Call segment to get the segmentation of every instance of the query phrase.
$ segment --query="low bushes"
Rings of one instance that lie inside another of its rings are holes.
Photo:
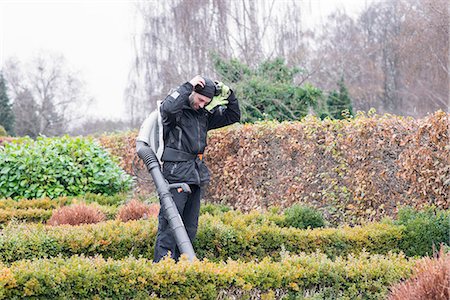
[[[62,196],[73,196],[88,193],[96,193],[111,195],[129,189],[132,183],[131,178],[115,163],[106,150],[102,149],[98,144],[91,140],[80,138],[70,138],[66,136],[61,138],[39,138],[35,141],[28,139],[23,139],[19,142],[6,143],[0,150],[0,198],[11,198],[16,200],[22,198],[40,198],[45,197],[54,198]]]
[[[399,244],[402,238],[402,227],[385,224],[371,224],[361,227],[350,227],[303,230],[292,228],[282,228],[269,223],[254,224],[244,227],[239,226],[239,219],[231,226],[216,219],[205,216],[202,220],[194,246],[196,252],[199,257],[216,261],[225,260],[229,258],[247,260],[261,259],[268,256],[278,260],[283,252],[298,253],[304,252],[309,253],[319,250],[331,257],[360,252],[364,249],[372,253],[386,253],[390,251],[399,252]]]
[[[290,227],[284,215],[280,214],[280,209],[275,207],[263,214],[255,211],[245,214],[239,211],[234,211],[222,206],[206,205],[206,210],[201,213],[197,238],[194,244],[198,257],[217,261],[229,258],[246,260],[261,259],[266,256],[271,256],[278,260],[283,251],[294,253],[306,252],[311,253],[318,249],[331,257],[366,250],[372,253],[403,252],[408,256],[422,256],[432,254],[433,246],[442,243],[449,246],[450,222],[450,212],[432,209],[419,212],[406,208],[400,210],[399,219],[394,221],[388,220],[382,223],[370,223],[363,226],[302,230]],[[118,230],[123,232],[120,238],[107,243],[111,248],[103,247],[103,252],[107,257],[122,258],[115,252],[116,243],[122,243],[120,239],[128,240],[135,244],[134,253],[138,255],[145,253],[152,255],[153,250],[148,250],[153,244],[157,228],[155,215],[158,212],[154,203],[154,208],[146,217],[151,217],[149,221],[130,222],[135,225],[126,225],[120,222],[108,222],[95,225],[74,227],[66,226],[51,228],[34,224],[18,224],[14,222],[5,226],[2,239],[0,236],[0,256],[9,247],[13,249],[12,253],[27,253],[26,247],[32,244],[28,239],[28,231],[35,232],[39,237],[35,242],[39,245],[50,239],[58,250],[52,256],[61,253],[68,255],[75,253],[96,253],[91,251],[101,239],[108,240],[108,235],[97,233],[93,237],[91,233],[103,230],[110,233]],[[143,206],[144,210],[129,207],[101,206],[97,204],[89,205],[106,215],[107,220],[120,219],[119,209],[123,210],[123,218],[127,220],[143,216],[149,207]],[[7,219],[44,221],[48,219],[51,210],[32,209],[22,210],[0,210],[0,217]],[[67,251],[67,242],[74,232],[82,241],[84,237],[89,241],[78,242],[72,242],[73,250]],[[137,237],[127,230],[128,226],[139,228]],[[7,258],[7,261],[15,261],[24,257],[19,255]],[[82,223],[83,219],[76,217],[76,224]],[[16,241],[18,245],[9,243],[8,239]],[[149,243],[142,249],[138,248],[144,243]],[[141,235],[140,230],[148,231],[145,235]],[[14,212],[14,216],[5,212]],[[23,212],[22,218],[17,212]],[[77,204],[76,198],[71,203]],[[72,218],[76,214],[68,214]]]
[[[151,258],[153,254],[153,250],[157,227],[156,220],[151,219],[144,221],[135,221],[123,223],[119,221],[109,221],[96,224],[73,226],[68,225],[54,226],[47,226],[43,224],[12,224],[5,227],[0,238],[0,260],[7,263],[26,258],[31,258],[52,257],[60,255],[64,257],[69,257],[75,254],[83,254],[91,256],[100,254],[105,257],[122,258],[132,255],[136,257],[142,256]]]
[[[32,222],[45,222],[51,217],[53,209],[55,209],[67,204],[71,202],[67,198],[63,197],[53,200],[48,198],[36,199],[22,199],[17,201],[10,199],[4,199],[0,201],[0,224],[4,224],[9,222],[13,220],[19,221]]]
[[[243,227],[238,226],[240,221],[236,220],[234,225],[227,225],[217,218],[207,215],[201,216],[197,237],[194,243],[194,248],[199,258],[207,258],[215,261],[231,259],[248,261],[256,259],[260,260],[267,256],[279,260],[283,252],[298,253],[304,252],[311,253],[319,250],[331,257],[361,252],[365,248],[368,252],[385,254],[390,251],[399,252],[399,244],[403,236],[403,227],[386,224],[370,224],[366,226],[353,228],[301,230],[293,228],[281,228],[268,223],[262,224],[253,224]],[[119,221],[109,221],[96,224],[76,226],[46,226],[42,224],[12,224],[5,227],[0,238],[0,261],[11,262],[25,258],[53,257],[59,255],[66,257],[76,254],[93,255],[97,254],[118,259],[131,255],[136,257],[141,256],[151,259],[157,230],[157,218],[147,220],[133,221],[124,223]]]
[[[13,220],[17,221],[34,222],[45,222],[50,218],[52,214],[52,210],[47,209],[33,208],[29,208],[25,209],[0,209],[0,224],[4,224],[9,222]]]
[[[363,254],[343,258],[338,258],[334,261],[319,253],[310,255],[286,256],[279,262],[272,262],[269,258],[262,261],[245,263],[232,261],[217,263],[196,261],[192,263],[182,260],[177,264],[172,260],[168,259],[156,264],[144,259],[126,258],[122,260],[106,260],[100,257],[88,258],[74,256],[67,259],[59,258],[17,261],[9,267],[2,265],[0,271],[0,298],[5,299],[28,297],[50,299],[59,298],[82,298],[101,299],[110,298],[133,299],[206,299],[229,298],[252,298],[275,299],[275,295],[299,299],[306,295],[316,296],[322,299],[340,298],[347,299],[383,299],[387,295],[389,286],[410,276],[413,263],[402,256],[391,254],[386,256]]]
[[[52,209],[44,209],[31,208],[27,209],[0,209],[0,225],[3,226],[10,222],[22,222],[33,223],[37,222],[44,223],[48,221],[52,217],[54,210]],[[105,215],[105,220],[110,220],[115,219],[117,214],[118,208],[113,206],[102,206],[94,204],[90,205],[98,209],[101,213]],[[79,221],[74,221],[74,224],[78,222]],[[84,222],[79,222],[80,224]]]
[[[26,209],[30,208],[41,209],[53,209],[70,203],[70,200],[66,197],[61,197],[53,200],[48,198],[34,199],[23,199],[19,200],[5,199],[0,200],[0,209]]]
[[[83,204],[87,203],[95,207],[105,214],[107,219],[115,219],[118,209],[116,205],[125,201],[127,196],[123,194],[119,194],[112,196],[108,196],[92,194],[88,194],[76,197],[59,197],[55,199],[46,198],[34,199],[19,199],[21,200],[3,199],[0,200],[0,224],[5,224],[12,220],[30,222],[45,222],[49,220],[55,209],[73,204]]]

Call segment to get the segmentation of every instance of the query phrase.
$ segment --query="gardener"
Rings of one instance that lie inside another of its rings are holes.
[[[203,155],[207,142],[207,131],[229,125],[240,120],[240,111],[238,103],[233,91],[227,86],[220,82],[214,82],[198,75],[182,85],[174,92],[167,96],[161,105],[161,114],[164,131],[164,152],[162,157],[163,165],[163,175],[169,183],[188,183],[192,192],[189,194],[175,189],[171,190],[175,204],[182,218],[191,242],[195,239],[197,229],[202,191],[211,178],[203,159]],[[154,261],[158,262],[170,252],[172,258],[178,259],[180,254],[168,223],[160,211],[159,218],[158,231],[156,239]]]

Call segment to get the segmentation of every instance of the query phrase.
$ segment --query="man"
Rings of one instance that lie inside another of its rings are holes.
[[[188,183],[192,192],[191,194],[172,189],[171,191],[175,204],[181,216],[190,240],[194,241],[197,231],[200,206],[200,198],[204,187],[210,180],[209,172],[203,160],[203,155],[207,142],[207,131],[229,125],[240,120],[240,111],[238,103],[233,91],[222,83],[216,83],[209,79],[197,75],[189,81],[180,86],[177,90],[166,97],[160,108],[162,119],[165,149],[162,156],[163,166],[163,175],[169,183]],[[170,252],[172,258],[178,259],[180,254],[170,228],[161,211],[159,217],[158,231],[156,239],[154,261],[158,262]]]

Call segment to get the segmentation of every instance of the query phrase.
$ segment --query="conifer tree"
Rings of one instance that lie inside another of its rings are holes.
[[[344,78],[342,76],[338,83],[339,91],[334,90],[329,93],[327,101],[328,112],[330,117],[334,119],[342,119],[348,116],[353,116],[353,110],[350,97],[347,89],[344,82]]]

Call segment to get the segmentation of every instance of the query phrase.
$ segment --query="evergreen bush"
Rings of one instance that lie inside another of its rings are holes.
[[[323,216],[320,212],[313,208],[296,204],[286,209],[284,213],[285,215],[285,219],[286,225],[292,227],[302,229],[311,228],[315,228],[324,227],[325,223]]]
[[[72,196],[90,193],[110,195],[130,189],[132,183],[131,176],[127,175],[117,164],[107,151],[102,148],[91,139],[73,138],[66,136],[59,138],[49,138],[39,137],[36,141],[29,139],[24,139],[19,142],[13,142],[5,144],[3,149],[0,149],[0,197],[17,199],[22,198],[40,198],[45,197],[54,198],[62,196]]]
[[[433,255],[433,249],[439,249],[440,244],[443,243],[450,246],[450,211],[446,211],[430,207],[424,210],[419,211],[415,210],[411,207],[404,207],[399,210],[396,222],[397,224],[405,226],[404,235],[400,247],[408,256],[418,256]]]

